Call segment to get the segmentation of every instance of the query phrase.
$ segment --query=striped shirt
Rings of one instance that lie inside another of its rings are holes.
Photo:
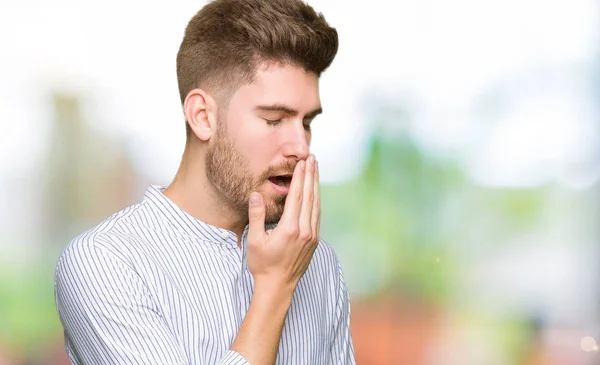
[[[253,292],[253,278],[246,266],[245,254],[247,227],[242,237],[242,248],[238,248],[236,235],[230,231],[209,225],[189,215],[162,194],[164,187],[150,186],[143,197],[135,204],[112,215],[98,225],[74,238],[61,254],[57,265],[55,281],[56,304],[65,332],[66,350],[72,364],[237,364],[249,364],[241,355],[229,349],[247,312]],[[350,315],[350,301],[338,259],[330,246],[321,240],[305,274],[297,285],[284,325],[277,355],[277,364],[355,364],[354,353],[349,327]]]

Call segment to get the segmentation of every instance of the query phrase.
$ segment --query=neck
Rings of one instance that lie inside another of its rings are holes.
[[[204,164],[204,159],[199,153],[192,153],[191,149],[186,148],[180,167],[173,181],[162,193],[180,208],[197,219],[210,225],[231,231],[238,236],[238,245],[244,229],[248,223],[248,218],[231,209],[219,196],[206,176],[206,170]]]

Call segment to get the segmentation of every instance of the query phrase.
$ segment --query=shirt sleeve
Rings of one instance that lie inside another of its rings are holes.
[[[190,364],[183,350],[155,307],[150,292],[135,270],[124,261],[105,248],[96,246],[92,243],[77,245],[71,245],[62,255],[57,266],[55,281],[55,292],[57,309],[64,328],[68,354],[73,364],[100,364],[104,365],[129,364],[179,365]],[[220,365],[248,365],[241,355],[229,349],[218,363]]]
[[[341,267],[338,261],[338,296],[336,302],[335,320],[334,323],[333,340],[331,346],[331,359],[330,364],[356,365],[354,350],[350,328],[350,300],[348,291],[345,283]]]

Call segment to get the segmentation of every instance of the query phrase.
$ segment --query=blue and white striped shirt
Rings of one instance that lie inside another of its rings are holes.
[[[241,355],[229,349],[247,312],[253,292],[253,279],[245,264],[245,244],[247,228],[242,238],[242,249],[238,248],[236,235],[232,232],[203,223],[182,210],[161,193],[164,187],[150,186],[142,199],[135,204],[109,217],[100,224],[76,237],[63,251],[57,265],[55,283],[56,305],[65,330],[66,349],[72,364],[249,364]],[[277,356],[277,364],[355,364],[354,353],[349,327],[350,304],[340,265],[332,248],[321,240],[308,268],[296,288],[284,325]]]

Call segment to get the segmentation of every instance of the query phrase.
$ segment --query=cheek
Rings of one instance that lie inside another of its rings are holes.
[[[277,148],[275,142],[263,141],[252,146],[247,156],[254,167],[260,171],[264,171],[272,162],[276,155]]]
[[[270,167],[277,155],[278,145],[273,135],[272,138],[253,138],[249,135],[246,135],[240,142],[238,145],[240,148],[240,152],[245,158],[248,164],[250,171],[254,174],[262,174],[266,169]]]
[[[231,128],[231,135],[237,148],[239,154],[245,158],[249,169],[252,174],[260,174],[273,164],[281,144],[280,141],[282,137],[280,129],[267,126],[264,122],[250,118],[246,118],[241,122]]]

